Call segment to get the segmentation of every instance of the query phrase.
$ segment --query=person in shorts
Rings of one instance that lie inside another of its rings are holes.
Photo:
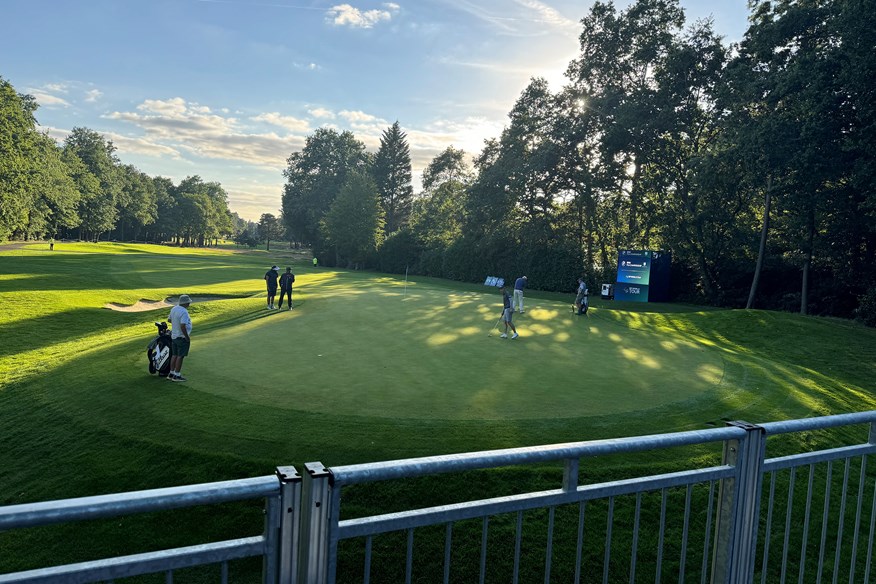
[[[190,344],[190,334],[192,327],[192,322],[188,310],[191,300],[188,295],[183,294],[179,297],[178,304],[171,309],[169,319],[171,326],[171,364],[167,379],[174,382],[184,382],[188,380],[180,374],[183,360],[189,354]]]
[[[510,339],[515,339],[519,336],[515,327],[512,321],[513,310],[513,305],[511,295],[507,292],[507,288],[503,284],[500,288],[503,298],[503,307],[502,320],[504,324],[504,332],[499,336],[502,338],[508,338],[508,332],[509,326],[513,334]]]
[[[276,295],[278,286],[279,267],[275,265],[263,276],[267,286],[267,309],[271,310],[275,308],[274,303],[274,299]]]

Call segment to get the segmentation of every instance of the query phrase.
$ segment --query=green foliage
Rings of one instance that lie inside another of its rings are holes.
[[[422,252],[422,246],[414,232],[409,228],[403,228],[385,238],[379,249],[379,267],[381,271],[400,274],[416,264],[420,259]]]
[[[856,311],[856,319],[863,324],[870,327],[876,327],[876,288],[870,288],[859,300],[859,305]]]
[[[322,226],[326,242],[333,247],[337,257],[346,261],[348,266],[355,264],[362,264],[377,251],[383,239],[384,220],[376,185],[369,175],[359,172],[348,174],[347,179],[323,220]]]
[[[270,241],[274,240],[275,241],[281,238],[283,234],[283,230],[279,220],[272,214],[265,213],[261,215],[258,225],[258,235],[260,240],[266,242],[268,252],[270,249]]]
[[[375,182],[379,193],[385,221],[385,233],[388,235],[407,225],[411,211],[413,192],[411,184],[411,167],[410,152],[405,133],[401,131],[398,120],[391,127],[384,131],[376,157],[373,172]]]
[[[365,146],[348,131],[340,133],[330,128],[321,128],[307,138],[303,151],[290,154],[284,174],[286,181],[282,198],[282,214],[288,232],[293,240],[320,246],[320,224],[351,172],[367,170],[371,159],[366,155]]]

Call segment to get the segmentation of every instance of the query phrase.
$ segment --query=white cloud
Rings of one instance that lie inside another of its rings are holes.
[[[149,144],[164,146],[177,153],[193,155],[198,157],[236,162],[244,166],[255,166],[277,171],[284,168],[286,159],[290,153],[303,147],[305,141],[306,123],[274,112],[253,117],[254,120],[270,123],[299,132],[303,135],[289,134],[281,137],[274,132],[262,133],[253,132],[242,125],[237,118],[213,112],[211,108],[176,97],[165,100],[145,100],[132,112],[113,112],[104,116],[109,119],[134,125],[145,133],[144,140]]]
[[[383,5],[386,10],[381,10],[375,9],[363,11],[348,4],[335,5],[326,12],[326,21],[335,26],[348,26],[354,28],[371,28],[376,24],[382,21],[389,21],[399,9],[399,5],[392,3],[386,3]]]
[[[361,111],[357,111],[343,110],[338,113],[339,116],[345,119],[349,122],[353,123],[358,122],[369,122],[376,121],[379,119],[377,117],[366,113]]]
[[[64,83],[55,83],[51,84],[44,85],[45,90],[53,92],[68,93],[68,85]]]
[[[99,98],[103,96],[103,94],[100,90],[94,89],[90,89],[85,94],[85,101],[91,103],[96,102]]]
[[[41,106],[48,107],[54,107],[58,106],[65,107],[69,107],[70,103],[62,98],[51,94],[45,91],[37,89],[28,89],[27,93],[33,96]]]
[[[538,16],[532,20],[535,22],[544,23],[556,28],[568,30],[573,33],[577,33],[579,28],[579,22],[564,16],[555,9],[543,3],[536,0],[515,0],[518,4],[534,11]]]
[[[253,121],[264,122],[276,126],[284,128],[292,132],[296,132],[305,133],[310,131],[310,126],[308,122],[291,116],[284,116],[277,112],[270,112],[261,114],[252,118]]]
[[[325,108],[318,107],[320,108],[315,108],[308,111],[310,115],[316,118],[323,119],[334,119],[336,115],[332,111]]]

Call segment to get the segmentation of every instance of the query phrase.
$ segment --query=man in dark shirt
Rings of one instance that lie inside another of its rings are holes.
[[[516,279],[514,286],[512,310],[516,307],[519,313],[524,313],[523,298],[523,291],[527,283],[527,277],[525,275]]]
[[[276,295],[278,285],[279,267],[275,265],[265,274],[264,279],[267,285],[267,309],[275,309],[274,303],[274,299]]]
[[[292,301],[292,287],[296,277],[291,272],[291,267],[286,267],[286,273],[281,276],[279,281],[280,287],[280,297],[278,305],[278,309],[282,309],[284,296],[288,296],[289,311],[293,308]]]

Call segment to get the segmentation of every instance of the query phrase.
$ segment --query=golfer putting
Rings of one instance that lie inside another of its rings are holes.
[[[500,288],[503,299],[503,306],[502,321],[504,324],[504,331],[500,336],[500,338],[508,338],[508,331],[510,327],[513,334],[510,339],[515,339],[519,337],[516,328],[512,322],[513,310],[513,305],[511,295],[507,292],[507,288],[503,284]]]

